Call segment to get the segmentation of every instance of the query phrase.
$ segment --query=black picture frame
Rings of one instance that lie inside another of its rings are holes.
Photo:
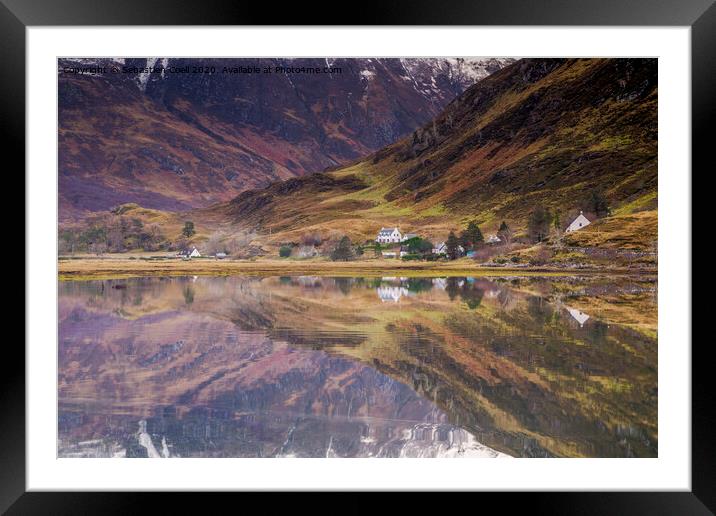
[[[422,0],[403,2],[395,0],[365,1],[350,16],[303,3],[283,3],[280,8],[262,3],[244,3],[214,0],[101,1],[97,0],[0,0],[0,66],[2,73],[0,84],[0,132],[8,149],[23,149],[25,145],[25,31],[29,26],[99,25],[291,25],[299,23],[313,25],[464,25],[691,26],[692,120],[692,169],[707,173],[714,170],[713,146],[708,129],[715,124],[716,97],[716,0],[512,0],[439,2]],[[511,494],[499,503],[504,511],[514,504],[530,503],[531,510],[555,514],[573,513],[598,514],[709,514],[716,511],[716,458],[713,434],[715,401],[711,393],[707,340],[692,347],[692,492]],[[0,366],[0,512],[11,514],[61,514],[126,512],[141,503],[146,495],[114,493],[27,493],[25,486],[25,353],[11,340],[7,340]],[[24,166],[24,153],[16,152],[19,156],[16,175]]]

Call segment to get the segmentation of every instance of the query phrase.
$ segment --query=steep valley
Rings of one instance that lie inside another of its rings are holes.
[[[249,227],[266,236],[265,242],[295,241],[306,232],[343,232],[357,242],[373,238],[380,227],[398,225],[406,231],[417,231],[430,238],[442,238],[474,218],[487,232],[494,232],[503,220],[517,230],[524,230],[530,211],[541,205],[565,218],[579,210],[582,202],[593,191],[602,191],[615,215],[651,211],[656,217],[657,197],[657,67],[654,59],[524,59],[485,78],[448,105],[438,117],[400,141],[346,167],[273,184],[263,189],[244,191],[231,201],[207,211],[220,215],[236,227]]]

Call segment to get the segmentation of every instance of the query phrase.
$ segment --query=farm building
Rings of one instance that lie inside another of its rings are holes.
[[[189,248],[182,250],[184,251],[179,252],[177,256],[184,258],[192,258],[201,257],[200,253],[196,247],[191,247],[193,248]]]
[[[574,220],[566,229],[567,233],[576,231],[592,223],[584,216],[581,210],[580,213]]]
[[[402,241],[402,234],[398,227],[392,227],[388,228],[381,228],[375,240],[379,243],[383,244],[388,243],[398,243]]]

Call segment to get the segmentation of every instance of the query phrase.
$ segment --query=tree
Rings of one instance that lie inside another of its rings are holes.
[[[204,250],[205,254],[210,255],[214,255],[221,252],[226,252],[226,246],[222,241],[225,236],[217,231],[209,236],[209,238],[204,245]]]
[[[323,240],[319,233],[315,232],[302,235],[301,240],[301,244],[305,246],[320,246]]]
[[[354,256],[352,248],[352,244],[350,240],[347,236],[343,236],[338,243],[331,253],[331,259],[334,261],[347,261],[352,260]]]
[[[71,230],[60,230],[59,235],[58,250],[60,253],[64,253],[69,252],[70,254],[74,254],[77,244],[77,240],[75,232]]]
[[[552,220],[552,216],[548,209],[547,209],[542,206],[538,206],[531,212],[528,222],[528,232],[531,239],[536,242],[540,242],[547,238]]]
[[[249,250],[253,241],[257,236],[253,231],[239,231],[232,234],[225,243],[228,254],[234,257],[244,257],[248,256]]]
[[[373,248],[375,257],[380,257],[381,255],[381,246],[379,242],[375,242]]]
[[[607,200],[602,191],[598,190],[592,190],[584,203],[583,210],[589,212],[593,213],[599,218],[607,216],[610,214],[610,209]]]
[[[461,239],[461,245],[466,249],[472,249],[478,245],[484,242],[484,238],[481,231],[479,227],[475,221],[471,221],[466,228],[461,234],[460,241]]]
[[[446,253],[449,259],[453,260],[458,258],[460,255],[460,244],[458,239],[455,234],[451,231],[446,242]]]
[[[412,254],[427,254],[432,252],[433,244],[429,241],[425,239],[419,237],[415,237],[406,241],[404,244],[407,248],[408,252]]]
[[[284,245],[280,247],[279,252],[279,256],[283,258],[289,257],[291,254],[292,250],[291,246],[285,245]]]
[[[497,235],[501,241],[507,244],[510,242],[512,236],[512,232],[508,225],[503,220],[498,230]]]
[[[182,231],[182,233],[185,237],[189,238],[195,234],[196,233],[194,223],[191,221],[186,221]]]

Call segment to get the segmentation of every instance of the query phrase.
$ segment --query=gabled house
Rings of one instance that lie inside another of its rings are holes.
[[[190,258],[201,257],[200,253],[196,247],[191,247],[193,248],[188,248],[178,253],[178,256],[184,258]]]
[[[433,253],[438,255],[441,254],[446,254],[447,252],[447,247],[445,242],[441,242],[437,244],[436,244],[432,251]]]
[[[576,231],[592,223],[584,216],[581,210],[580,213],[569,226],[565,230],[567,233]]]
[[[437,255],[442,254],[447,254],[447,246],[446,242],[440,242],[433,248],[432,252]],[[461,254],[465,254],[465,249],[460,244],[457,248],[458,253]]]
[[[572,317],[579,323],[580,327],[583,327],[584,323],[591,317],[583,312],[577,309],[572,308],[565,306],[565,308]]]
[[[501,239],[496,235],[489,235],[485,241],[488,244],[496,244],[501,242]]]
[[[398,227],[391,227],[387,228],[381,228],[375,240],[379,243],[383,244],[388,243],[398,243],[402,241],[402,234]]]

